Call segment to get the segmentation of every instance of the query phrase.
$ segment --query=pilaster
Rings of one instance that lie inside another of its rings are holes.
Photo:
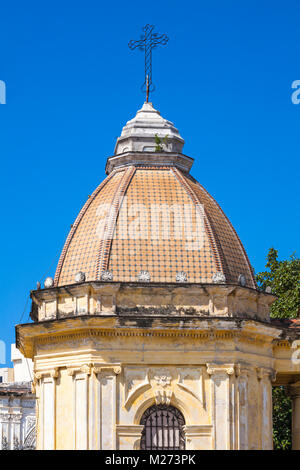
[[[99,365],[94,367],[94,373],[96,374],[98,381],[98,398],[99,408],[98,412],[99,418],[99,446],[101,450],[112,450],[116,449],[116,432],[117,410],[117,381],[116,377],[121,373],[121,367],[118,365]]]

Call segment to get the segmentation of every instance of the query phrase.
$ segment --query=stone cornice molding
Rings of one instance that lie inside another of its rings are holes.
[[[42,335],[36,338],[37,343],[51,342],[51,338],[66,340],[76,337],[95,336],[147,336],[190,337],[213,340],[216,339],[229,339],[234,338],[253,339],[252,333],[255,334],[256,341],[263,341],[268,336],[272,334],[273,329],[265,325],[261,325],[253,321],[253,327],[255,324],[255,330],[252,328],[247,329],[247,321],[239,320],[237,322],[233,319],[225,323],[220,318],[204,319],[198,317],[186,319],[186,328],[182,323],[182,318],[178,317],[172,318],[167,326],[168,329],[161,324],[161,328],[158,330],[161,317],[152,317],[153,329],[143,329],[139,328],[139,321],[144,322],[143,317],[133,318],[128,318],[132,326],[115,329],[115,323],[119,321],[114,316],[107,318],[112,321],[111,328],[107,327],[101,327],[101,319],[106,323],[106,318],[97,317],[100,325],[88,326],[89,321],[79,324],[76,332],[76,318],[69,318],[64,320],[63,326],[69,321],[73,323],[72,328],[75,333],[71,333],[69,328],[64,331]],[[29,324],[37,328],[44,329],[42,324],[37,323],[35,324]],[[88,316],[88,320],[96,320],[92,316]],[[45,327],[45,334],[49,330]],[[132,324],[135,320],[136,325]],[[273,337],[268,340],[272,341]]]
[[[210,437],[212,435],[213,427],[212,425],[185,425],[183,428],[185,432],[187,437],[191,437],[206,436]]]
[[[105,170],[106,174],[110,174],[114,169],[121,168],[125,168],[133,165],[137,167],[176,167],[185,172],[189,172],[194,162],[193,158],[187,156],[181,153],[171,152],[138,152],[131,151],[109,157],[107,161]]]
[[[261,367],[256,367],[249,364],[240,364],[242,363],[234,364],[206,364],[207,370],[208,375],[212,376],[213,375],[223,374],[225,373],[229,376],[234,375],[237,377],[247,377],[252,375],[256,372],[258,380],[262,380],[267,379],[274,382],[276,375],[273,369]]]
[[[88,338],[92,341],[100,337],[108,338],[117,337],[191,338],[203,341],[234,340],[252,343],[254,338],[257,345],[271,344],[281,334],[281,330],[273,327],[269,324],[247,319],[221,318],[202,318],[198,315],[187,318],[181,317],[164,317],[132,316],[119,318],[118,316],[97,316],[87,315],[83,317],[74,317],[62,320],[56,320],[20,325],[16,327],[17,343],[21,345],[27,358],[33,357],[35,348],[40,344],[56,344]],[[152,321],[148,321],[149,326],[145,328],[145,318]]]
[[[116,426],[116,430],[117,434],[119,437],[124,436],[128,436],[140,438],[141,436],[142,431],[144,427],[143,425],[127,424],[117,424]]]
[[[102,330],[89,330],[84,332],[49,336],[41,337],[37,339],[37,343],[40,344],[51,342],[59,342],[74,339],[84,338],[93,336],[98,337],[98,336],[107,337],[179,337],[189,337],[206,340],[224,339],[222,340],[229,339],[238,338],[242,336],[246,339],[246,335],[242,335],[239,331],[234,332],[221,330],[213,332],[199,331],[200,332],[185,330],[187,331],[180,330],[176,331],[172,330],[166,331],[154,331],[124,330],[123,331],[117,330]]]

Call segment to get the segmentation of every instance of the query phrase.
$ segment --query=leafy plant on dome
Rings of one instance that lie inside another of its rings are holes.
[[[278,260],[278,251],[271,247],[268,253],[266,266],[267,270],[257,274],[256,278],[259,288],[264,290],[269,286],[274,294],[277,296],[277,300],[272,304],[270,311],[271,317],[276,318],[295,318],[299,316],[300,310],[300,259],[293,253],[288,260]],[[291,449],[291,430],[292,408],[291,400],[286,394],[285,387],[281,386],[277,387],[273,387],[273,439],[274,449],[279,450],[287,450]]]
[[[155,152],[163,152],[164,150],[163,145],[167,145],[168,141],[168,135],[161,139],[156,133],[155,135],[155,144],[156,142]]]

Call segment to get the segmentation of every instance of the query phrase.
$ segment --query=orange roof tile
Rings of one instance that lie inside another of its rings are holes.
[[[177,274],[182,271],[186,274],[188,283],[211,283],[213,274],[219,271],[225,275],[226,283],[237,284],[239,275],[245,275],[247,286],[254,288],[255,282],[250,264],[244,249],[233,227],[216,202],[199,183],[186,173],[173,166],[147,166],[133,164],[127,167],[114,169],[88,200],[80,212],[68,236],[58,264],[55,276],[55,285],[65,285],[74,283],[75,274],[82,270],[86,275],[86,280],[100,280],[102,271],[112,271],[113,281],[135,282],[140,271],[148,271],[152,282],[175,282]]]

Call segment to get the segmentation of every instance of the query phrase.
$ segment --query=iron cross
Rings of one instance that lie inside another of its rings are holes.
[[[131,40],[128,45],[131,50],[138,48],[145,53],[145,80],[141,90],[146,91],[146,100],[148,103],[149,97],[149,93],[154,91],[154,86],[152,82],[152,49],[160,45],[166,45],[169,39],[166,34],[158,36],[158,34],[153,32],[155,26],[147,24],[143,29],[144,33],[141,37],[141,39],[136,41]]]

